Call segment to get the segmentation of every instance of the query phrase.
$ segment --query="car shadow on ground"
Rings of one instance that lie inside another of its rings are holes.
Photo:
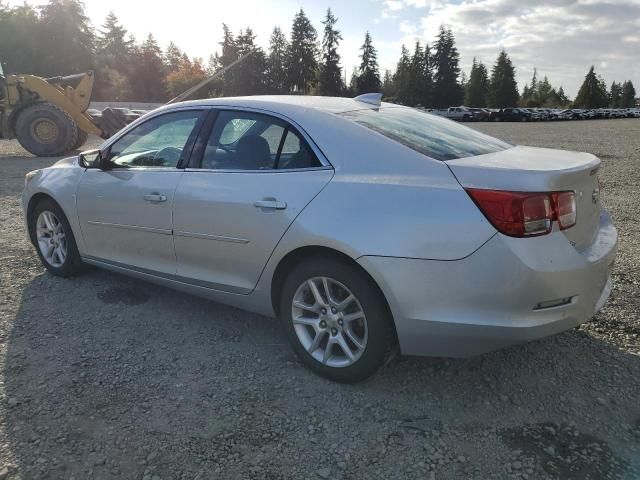
[[[398,478],[428,477],[430,470],[439,474],[435,478],[498,478],[529,469],[535,478],[633,478],[640,465],[640,402],[637,379],[640,374],[640,359],[575,329],[552,338],[469,359],[454,360],[398,357],[370,380],[356,385],[338,385],[318,377],[303,367],[290,350],[276,321],[112,273],[91,269],[78,278],[62,279],[43,273],[27,284],[8,339],[4,372],[6,413],[4,424],[13,471],[25,478],[150,478],[157,472],[160,478],[297,478],[314,476],[318,466],[302,458],[329,458],[332,478],[359,478],[374,475],[380,464],[396,466]]]

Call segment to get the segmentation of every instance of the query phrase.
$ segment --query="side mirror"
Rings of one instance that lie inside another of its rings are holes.
[[[90,150],[80,153],[78,161],[80,165],[85,168],[94,168],[98,169],[102,168],[103,161],[100,149],[93,149],[95,150]]]

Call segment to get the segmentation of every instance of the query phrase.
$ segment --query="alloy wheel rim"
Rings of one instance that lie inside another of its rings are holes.
[[[40,213],[37,219],[36,226],[36,236],[39,250],[47,263],[53,267],[60,268],[64,263],[67,256],[67,243],[66,236],[63,225],[53,212],[45,210]]]
[[[295,292],[292,303],[292,322],[298,339],[305,350],[317,361],[325,366],[341,368],[352,365],[359,360],[366,348],[368,336],[367,319],[360,303],[354,294],[343,284],[328,277],[313,277],[301,284]]]

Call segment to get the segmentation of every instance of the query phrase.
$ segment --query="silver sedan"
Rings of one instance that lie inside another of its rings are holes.
[[[100,147],[26,175],[23,205],[28,234],[44,266],[54,275],[73,276],[88,264],[127,274],[269,316],[279,317],[295,352],[313,371],[340,382],[360,381],[375,372],[396,349],[407,355],[467,356],[561,332],[589,319],[601,308],[611,291],[610,268],[616,252],[617,232],[601,205],[597,173],[601,162],[591,154],[514,146],[435,115],[380,102],[380,95],[367,94],[354,99],[287,96],[212,99],[165,106],[132,123]]]

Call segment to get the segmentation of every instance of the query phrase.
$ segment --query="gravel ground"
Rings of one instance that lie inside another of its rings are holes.
[[[629,120],[527,124],[481,124],[473,127],[517,143],[593,152],[602,158],[603,201],[610,210],[620,231],[620,250],[614,273],[615,287],[607,306],[596,318],[581,327],[541,341],[464,360],[398,357],[373,378],[354,387],[329,383],[306,370],[291,353],[275,321],[103,271],[91,270],[77,279],[59,279],[45,273],[24,234],[19,198],[25,172],[54,162],[29,156],[13,142],[0,142],[0,479],[210,479],[369,478],[472,479],[640,479],[640,241],[638,215],[640,208],[640,120]]]

